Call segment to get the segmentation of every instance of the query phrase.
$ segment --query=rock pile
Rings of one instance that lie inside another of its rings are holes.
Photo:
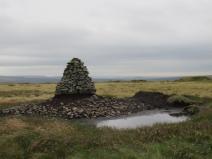
[[[79,96],[82,95],[91,95],[95,94],[96,90],[94,84],[94,83],[90,77],[88,76],[89,74],[87,68],[81,60],[77,58],[73,58],[67,65],[67,66],[64,72],[63,76],[61,80],[58,84],[56,88],[56,96],[67,95]]]
[[[67,119],[86,118],[110,117],[116,117],[122,115],[127,115],[133,113],[139,112],[145,110],[149,110],[157,108],[169,109],[173,108],[173,105],[170,105],[167,101],[168,96],[155,92],[139,92],[134,96],[129,98],[125,98],[121,99],[109,97],[105,97],[94,95],[76,99],[74,98],[55,98],[52,100],[47,101],[43,103],[37,104],[32,104],[24,105],[7,109],[0,110],[0,116],[15,115],[36,115],[54,117],[58,117]]]
[[[10,108],[8,109],[0,110],[0,116],[13,115],[35,115],[53,117],[58,117],[68,119],[86,118],[109,117],[114,117],[122,115],[127,115],[133,113],[134,113],[148,109],[152,109],[153,108],[149,105],[145,105],[142,103],[138,103],[132,99],[119,99],[106,97],[102,97],[94,95],[89,97],[83,98],[79,100],[73,100],[65,101],[61,102],[60,99],[56,99],[53,101],[45,102],[47,103],[36,104],[22,105],[24,106]]]

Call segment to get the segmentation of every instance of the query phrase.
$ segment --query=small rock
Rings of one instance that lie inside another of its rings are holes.
[[[76,107],[73,107],[72,110],[75,111],[79,108]]]

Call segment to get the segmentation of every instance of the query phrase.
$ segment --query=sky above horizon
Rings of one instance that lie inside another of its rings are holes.
[[[0,75],[35,75],[58,76],[62,75],[67,62],[74,57],[81,58],[89,68],[91,75],[96,77],[111,76],[168,76],[191,75],[207,75],[212,74],[212,0],[98,0],[10,0],[0,0]]]

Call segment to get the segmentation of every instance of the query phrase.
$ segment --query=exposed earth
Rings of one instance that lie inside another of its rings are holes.
[[[55,117],[59,117],[67,119],[88,118],[109,117],[113,117],[117,116],[126,115],[139,112],[146,110],[151,110],[156,108],[171,109],[174,105],[167,102],[169,96],[161,93],[153,92],[137,92],[133,97],[120,99],[116,98],[108,97],[104,97],[95,95],[89,96],[76,96],[64,95],[56,96],[52,99],[40,104],[31,104],[14,107],[8,109],[0,110],[0,116],[13,115],[37,115]],[[178,105],[179,108],[182,105]]]

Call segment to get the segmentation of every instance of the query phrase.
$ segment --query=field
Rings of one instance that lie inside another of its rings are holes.
[[[132,96],[138,91],[156,91],[168,94],[189,95],[201,102],[201,109],[200,113],[192,117],[192,119],[186,122],[178,124],[162,124],[147,128],[140,128],[132,130],[118,130],[107,128],[103,128],[99,129],[92,126],[84,125],[76,121],[66,121],[61,119],[28,117],[8,117],[0,118],[0,159],[61,159],[65,158],[70,159],[127,159],[162,159],[166,158],[181,159],[208,159],[212,158],[212,82],[208,81],[180,82],[167,82],[119,82],[97,83],[97,95],[114,96],[118,98]],[[40,102],[53,97],[56,84],[0,84],[0,109],[16,105],[23,103]]]

